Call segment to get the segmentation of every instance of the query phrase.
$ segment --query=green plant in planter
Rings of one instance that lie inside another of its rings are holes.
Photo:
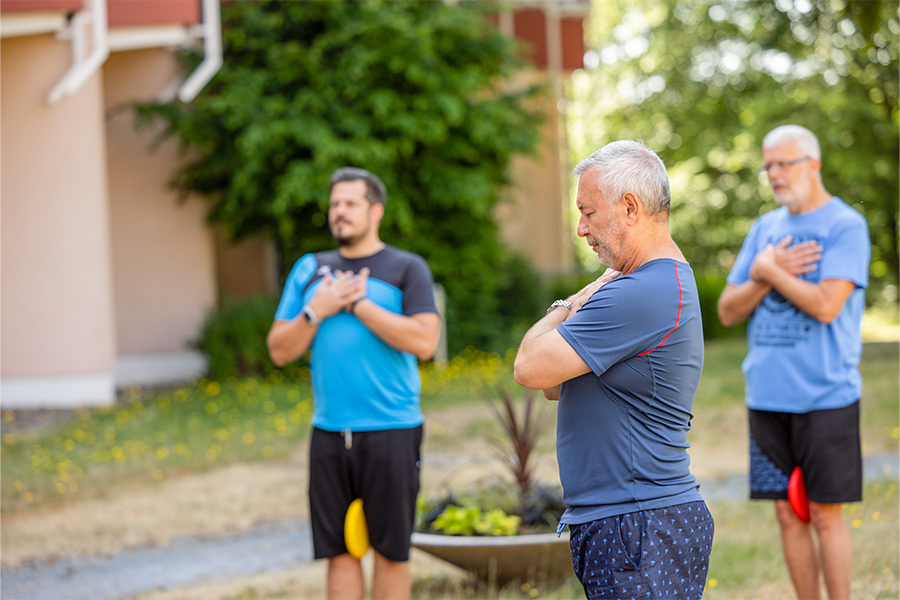
[[[517,407],[517,401],[499,385],[496,397],[487,393],[486,401],[501,427],[502,436],[496,440],[517,486],[512,488],[504,482],[495,483],[475,492],[457,494],[449,493],[433,502],[420,497],[418,509],[420,531],[456,535],[512,535],[554,530],[565,507],[560,487],[540,484],[535,481],[534,452],[540,440],[550,429],[552,412],[548,406],[538,406],[531,391],[525,391],[521,414]]]
[[[449,535],[479,535],[490,536],[513,535],[517,533],[521,518],[514,515],[509,515],[502,510],[497,508],[484,512],[476,506],[467,506],[447,505],[432,523],[432,530]]]

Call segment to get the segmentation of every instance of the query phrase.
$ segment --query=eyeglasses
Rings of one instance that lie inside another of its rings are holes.
[[[800,162],[806,161],[811,159],[810,155],[803,157],[788,161],[779,161],[768,163],[763,164],[760,168],[760,173],[769,173],[771,169],[776,167],[780,170],[783,170],[790,166],[791,166]]]

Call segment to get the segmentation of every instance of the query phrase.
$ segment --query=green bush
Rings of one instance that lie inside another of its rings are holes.
[[[526,258],[516,254],[509,254],[503,258],[499,271],[496,275],[497,287],[495,294],[496,300],[496,315],[490,322],[493,326],[488,329],[490,336],[482,350],[500,352],[517,347],[527,330],[544,315],[547,305],[543,282],[537,271]]]
[[[724,327],[718,318],[717,309],[718,299],[727,282],[724,278],[698,278],[696,281],[699,298],[703,328],[704,338],[708,340],[744,336],[746,332],[746,321],[736,326],[729,328]]]
[[[173,185],[183,194],[199,194],[209,199],[209,221],[221,223],[234,240],[258,233],[273,237],[280,247],[279,260],[285,274],[300,255],[333,245],[327,222],[329,173],[340,166],[357,166],[379,174],[390,196],[380,231],[383,241],[423,256],[447,292],[448,342],[452,354],[470,346],[501,352],[509,346],[498,335],[509,332],[497,294],[503,287],[504,247],[494,213],[511,181],[509,166],[516,155],[536,155],[544,113],[540,108],[547,85],[525,85],[517,75],[525,63],[514,41],[488,22],[484,13],[495,8],[491,2],[386,2],[379,0],[351,2],[261,0],[222,3],[224,65],[193,102],[149,103],[136,106],[140,126],[153,124],[178,141],[186,159],[173,176]],[[185,61],[189,70],[202,57],[192,52]]]
[[[208,358],[210,378],[219,380],[229,377],[265,376],[278,369],[269,358],[266,342],[266,336],[272,324],[278,301],[275,297],[262,295],[247,299],[225,299],[220,308],[210,315],[204,325],[198,347]]]

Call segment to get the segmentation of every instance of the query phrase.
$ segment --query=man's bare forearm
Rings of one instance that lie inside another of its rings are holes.
[[[309,349],[318,327],[308,322],[302,314],[291,321],[282,321],[276,320],[273,324],[267,337],[267,345],[271,359],[276,366],[282,367],[298,359]]]
[[[731,327],[748,319],[758,305],[773,288],[766,284],[752,279],[739,285],[727,285],[720,297],[717,304],[718,317],[724,326]]]
[[[427,360],[433,356],[440,330],[440,318],[438,314],[429,312],[410,315],[405,315],[394,313],[377,305],[372,300],[362,299],[352,309],[353,314],[376,336],[394,349],[413,354],[420,360]]]

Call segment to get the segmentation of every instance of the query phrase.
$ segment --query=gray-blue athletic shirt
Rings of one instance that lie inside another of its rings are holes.
[[[702,499],[689,466],[687,435],[691,423],[693,402],[702,371],[703,345],[699,298],[690,265],[670,259],[656,259],[603,285],[575,315],[556,329],[590,367],[592,371],[562,383],[558,407],[557,456],[567,509],[560,522],[574,524],[645,509],[661,508]]]
[[[421,385],[416,356],[392,348],[374,334],[354,315],[342,311],[322,321],[311,345],[311,364],[314,402],[312,426],[328,431],[366,431],[417,427],[424,421],[419,402]],[[424,312],[437,312],[433,292],[433,279],[426,262],[418,255],[389,246],[374,255],[356,259],[343,258],[337,250],[304,255],[296,263],[288,277],[275,318],[279,320],[293,320],[313,296],[323,277],[338,271],[357,273],[364,267],[370,268],[366,298],[391,312],[408,315]]]

